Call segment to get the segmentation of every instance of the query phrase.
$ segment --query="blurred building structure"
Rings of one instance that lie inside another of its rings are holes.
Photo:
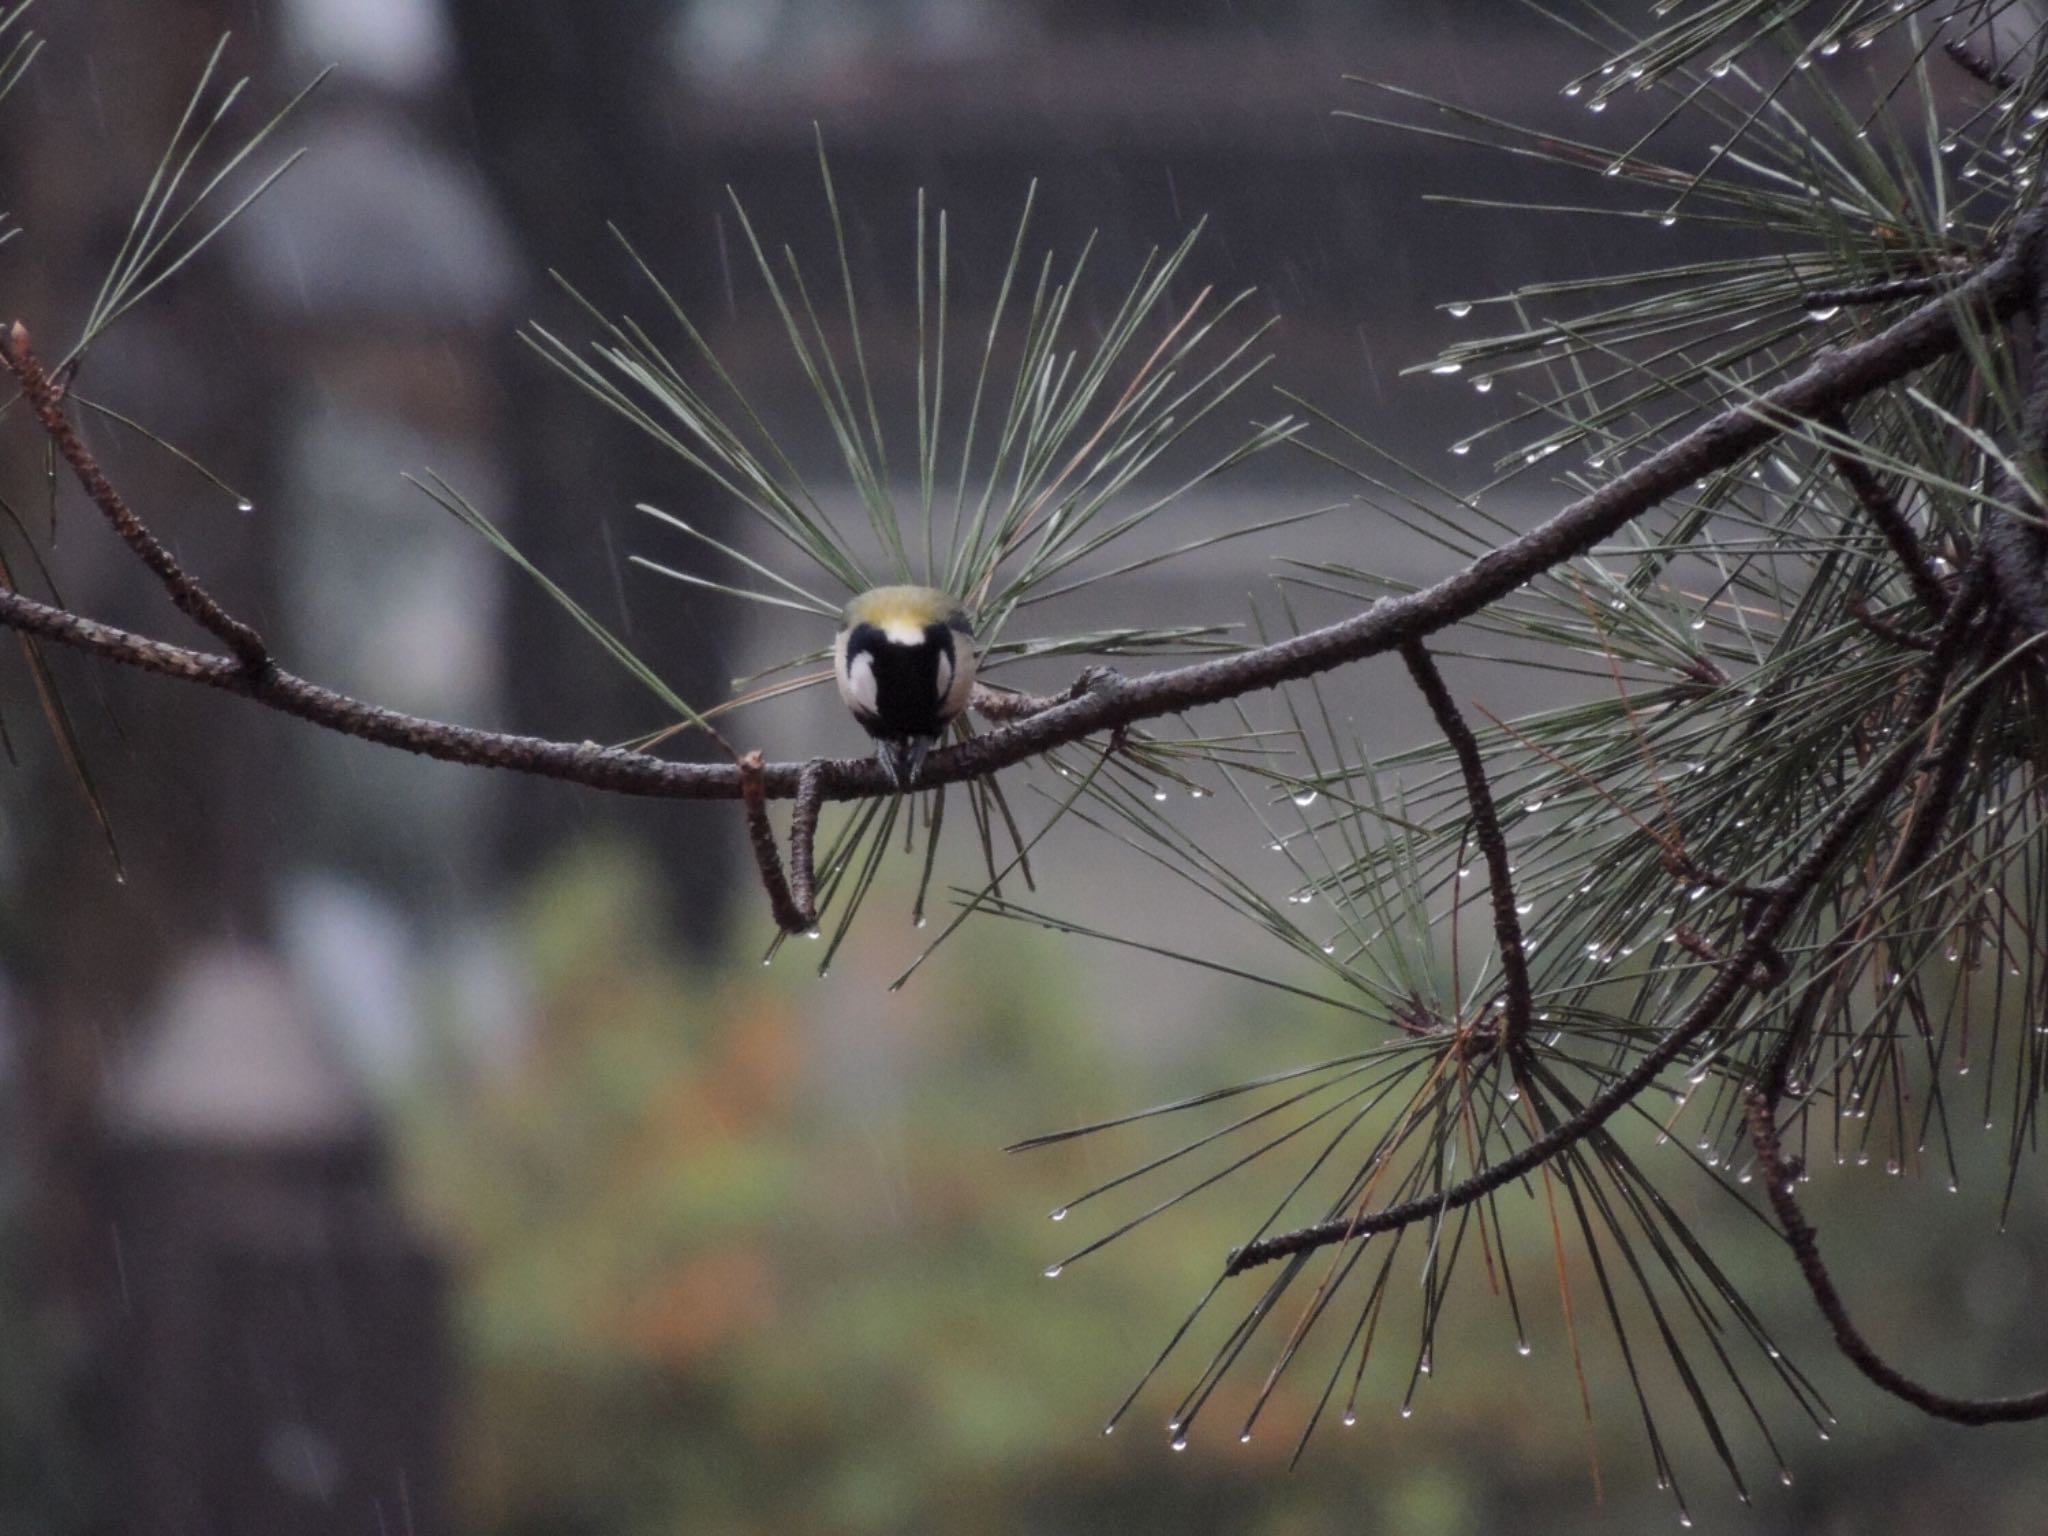
[[[139,1536],[316,1536],[380,1530],[430,1534],[444,1530],[446,1351],[439,1272],[394,1199],[373,1108],[281,968],[253,951],[219,950],[192,955],[175,978],[165,1004],[108,1083],[101,1196],[114,1246],[112,1285],[99,1314],[108,1424],[108,1530]]]

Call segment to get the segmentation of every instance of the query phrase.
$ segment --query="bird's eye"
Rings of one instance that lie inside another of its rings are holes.
[[[955,609],[947,616],[946,623],[949,628],[970,638],[974,635],[973,627],[965,611],[961,609]]]

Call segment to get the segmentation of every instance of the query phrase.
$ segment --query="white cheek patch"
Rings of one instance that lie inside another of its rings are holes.
[[[955,657],[946,659],[941,671],[939,689],[942,717],[949,720],[961,713],[967,706],[973,688],[977,659],[973,646],[964,636],[955,633],[953,640]]]
[[[877,690],[872,656],[864,651],[855,655],[840,669],[838,682],[843,699],[852,710],[872,717],[877,712]]]
[[[935,699],[941,703],[948,699],[955,672],[954,659],[942,650],[937,657],[935,688]]]

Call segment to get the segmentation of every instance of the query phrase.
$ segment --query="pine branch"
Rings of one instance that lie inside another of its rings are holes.
[[[17,320],[0,343],[0,358],[14,375],[37,418],[86,491],[124,541],[163,584],[176,606],[228,645],[246,668],[260,669],[270,664],[264,641],[252,628],[229,615],[180,565],[131,510],[104,474],[61,409],[62,394],[34,356],[26,328]]]
[[[1838,475],[1858,499],[1897,557],[1918,599],[1931,618],[1940,620],[1949,601],[1918,538],[1898,501],[1865,462],[1845,447],[1829,444],[1829,458]],[[1834,412],[1822,424],[1843,440],[1850,440],[1847,419]]]
[[[1958,38],[1945,41],[1942,46],[1945,54],[1968,74],[1996,92],[2003,93],[2015,89],[2019,82],[2016,77],[1984,54],[1970,41]]]
[[[1908,1377],[1884,1360],[1857,1328],[1818,1249],[1817,1236],[1794,1195],[1799,1170],[1790,1165],[1782,1152],[1775,1120],[1776,1094],[1755,1088],[1747,1097],[1749,1132],[1768,1197],[1807,1284],[1833,1332],[1841,1352],[1876,1386],[1931,1416],[1970,1426],[2031,1421],[2048,1416],[2048,1389],[2021,1396],[1976,1399],[1960,1398],[1938,1392]]]
[[[784,933],[804,933],[815,928],[818,918],[815,890],[814,842],[820,806],[820,763],[807,764],[793,808],[789,876],[785,877],[762,786],[763,757],[759,750],[743,755],[738,762],[751,846],[778,925]]]
[[[1750,402],[1729,408],[1536,527],[1414,593],[1383,599],[1350,619],[1239,653],[1094,687],[1073,699],[929,756],[920,782],[925,786],[975,779],[1098,733],[1246,695],[1398,648],[1479,612],[1532,578],[1585,552],[1696,479],[1729,467],[1781,434],[1789,422],[1814,419],[1894,383],[1959,346],[1965,317],[1977,325],[2006,319],[2029,302],[2045,219],[2037,210],[2024,217],[2001,256],[1953,291],[1903,317],[1868,340],[1818,359],[1802,373]],[[246,662],[159,642],[9,593],[0,593],[0,623],[168,678],[220,688],[344,734],[449,761],[550,777],[613,792],[678,799],[739,800],[744,792],[738,765],[670,762],[630,751],[505,734],[409,716],[334,692],[280,670],[252,672]],[[884,768],[869,758],[764,764],[759,782],[765,799],[795,798],[811,765],[823,800],[865,799],[896,792]],[[62,446],[66,422],[59,405],[44,426]]]
[[[1442,1217],[1525,1175],[1585,1140],[1650,1086],[1659,1075],[1727,1016],[1753,990],[1773,984],[1784,968],[1775,943],[1860,830],[1889,801],[1918,759],[1917,737],[1938,708],[1951,672],[1961,659],[1988,586],[1987,563],[1975,560],[1957,593],[1897,740],[1865,775],[1861,785],[1803,855],[1756,905],[1746,925],[1743,945],[1720,969],[1680,1021],[1627,1072],[1614,1077],[1602,1092],[1541,1136],[1449,1189],[1364,1214],[1323,1222],[1248,1244],[1229,1255],[1224,1271],[1231,1276],[1276,1260]]]
[[[1402,646],[1402,655],[1414,682],[1428,703],[1437,724],[1456,755],[1465,784],[1475,838],[1488,867],[1488,885],[1505,988],[1506,1026],[1501,1042],[1511,1053],[1526,1043],[1533,1020],[1530,979],[1507,848],[1477,740],[1460,713],[1427,649],[1418,641]]]
[[[1810,290],[1803,297],[1803,305],[1810,310],[1827,310],[1883,304],[1910,298],[1922,298],[1953,289],[1966,275],[1958,272],[1938,272],[1849,287]]]

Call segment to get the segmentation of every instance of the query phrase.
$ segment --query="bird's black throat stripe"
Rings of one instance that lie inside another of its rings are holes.
[[[941,735],[946,723],[939,712],[944,701],[939,687],[941,656],[945,658],[949,678],[957,660],[950,627],[943,622],[925,626],[920,644],[908,645],[892,641],[880,627],[864,623],[856,626],[847,637],[846,654],[849,667],[857,656],[870,656],[875,684],[876,703],[873,717],[857,713],[860,723],[876,738]]]

